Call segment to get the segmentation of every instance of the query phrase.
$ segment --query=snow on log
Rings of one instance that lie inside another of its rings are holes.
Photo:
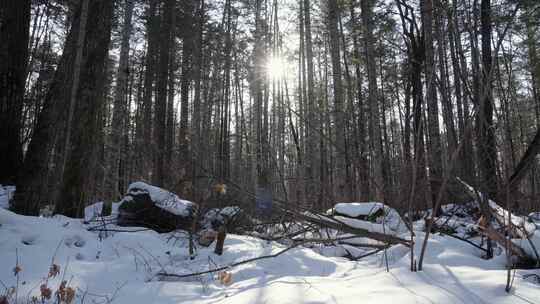
[[[190,216],[193,210],[196,205],[192,202],[185,200],[180,199],[177,195],[173,193],[158,187],[147,184],[142,181],[131,183],[128,187],[128,195],[132,196],[144,193],[147,193],[155,204],[155,206],[164,210],[170,213],[180,216]]]
[[[462,180],[458,178],[458,181],[463,185],[470,196],[474,199],[478,201],[483,217],[488,219],[495,218],[498,224],[503,226],[512,236],[519,237],[516,243],[516,239],[512,239],[512,242],[508,242],[504,234],[493,227],[493,222],[487,222],[480,226],[480,231],[488,237],[496,242],[502,247],[510,250],[512,254],[521,258],[522,260],[532,256],[529,251],[524,250],[519,244],[521,244],[523,239],[529,239],[530,235],[534,236],[537,233],[535,225],[526,221],[520,217],[509,212],[491,200],[486,199],[483,194],[472,187]],[[507,220],[510,216],[510,222]],[[511,229],[508,229],[510,225]]]
[[[150,228],[160,232],[168,232],[177,229],[182,229],[187,230],[191,227],[197,207],[195,203],[185,200],[180,199],[177,195],[164,189],[141,182],[135,182],[129,185],[127,193],[120,203],[118,214],[118,226],[141,226]]]
[[[244,228],[250,225],[251,221],[247,215],[240,207],[236,206],[227,206],[223,208],[214,208],[207,211],[203,217],[201,221],[201,226],[206,229],[209,229],[217,231],[221,226],[225,226],[227,228],[227,232],[238,233],[242,233]]]
[[[513,229],[513,234],[518,236],[522,238],[525,238],[533,234],[536,229],[536,225],[528,221],[526,217],[517,216],[511,213],[510,212],[510,217],[508,211],[501,207],[497,204],[491,200],[489,200],[489,205],[492,210],[493,214],[496,218],[499,223],[504,226],[508,226],[509,222],[508,223],[509,216],[513,227],[518,228],[519,229]]]
[[[333,209],[333,213],[336,214],[345,216],[353,218],[365,217],[366,218],[373,215],[378,215],[385,207],[385,205],[379,202],[363,202],[365,203],[357,202],[351,203],[339,203],[335,205]]]
[[[333,209],[328,210],[327,214],[331,215],[341,222],[347,221],[348,225],[354,226],[376,232],[394,234],[407,232],[408,230],[406,225],[399,214],[396,210],[380,202],[355,202],[351,203],[339,203],[335,205]]]

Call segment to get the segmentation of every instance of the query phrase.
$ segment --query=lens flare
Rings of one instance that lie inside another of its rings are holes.
[[[266,66],[266,71],[269,78],[276,80],[282,78],[285,74],[286,68],[286,64],[283,58],[279,57],[271,56],[273,57],[268,58]]]

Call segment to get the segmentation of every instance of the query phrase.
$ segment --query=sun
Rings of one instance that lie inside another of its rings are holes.
[[[285,61],[282,57],[276,56],[272,56],[268,58],[266,65],[266,70],[268,77],[274,80],[277,80],[283,78],[285,74],[286,69],[286,65]]]

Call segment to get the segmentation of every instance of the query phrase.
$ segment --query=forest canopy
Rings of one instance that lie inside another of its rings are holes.
[[[0,2],[0,184],[18,186],[10,207],[19,213],[37,215],[44,205],[53,204],[55,213],[81,218],[85,206],[97,201],[119,201],[132,181],[143,180],[198,203],[219,204],[213,197],[216,188],[228,204],[252,209],[263,192],[273,200],[311,210],[328,210],[335,202],[380,201],[397,209],[412,208],[421,209],[468,199],[456,177],[495,199],[504,199],[511,192],[513,208],[525,212],[538,205],[540,174],[536,154],[540,148],[540,59],[540,2],[533,0],[394,0],[324,0],[89,0],[71,1],[9,0]]]

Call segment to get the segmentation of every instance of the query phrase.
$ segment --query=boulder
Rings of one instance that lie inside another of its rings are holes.
[[[117,224],[120,226],[140,226],[149,228],[159,232],[169,232],[178,229],[189,230],[195,217],[197,206],[195,203],[185,200],[180,199],[177,195],[164,189],[141,182],[136,182],[129,185],[126,195],[122,200],[118,208],[118,217]]]

